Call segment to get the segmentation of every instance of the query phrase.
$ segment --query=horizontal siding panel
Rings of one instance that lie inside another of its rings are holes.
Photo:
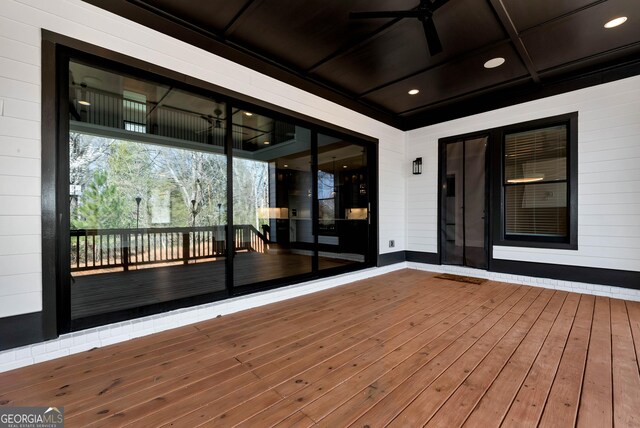
[[[612,246],[622,248],[640,248],[640,239],[634,237],[624,236],[603,238],[603,237],[590,236],[584,235],[586,236],[580,236],[579,247],[586,246],[595,247],[599,247],[605,249]]]
[[[0,175],[22,176],[41,177],[41,163],[40,159],[13,157],[0,157]]]
[[[0,236],[21,235],[41,235],[41,216],[0,216]]]
[[[41,33],[40,28],[30,25],[2,16],[0,16],[0,36],[10,39],[16,40],[39,49],[41,45]]]
[[[41,272],[42,258],[40,254],[19,254],[17,255],[8,255],[0,256],[0,276],[5,275],[15,275]]]
[[[40,292],[42,283],[42,275],[39,273],[29,273],[31,274],[13,275],[4,275],[0,276],[0,296],[6,296],[25,293]]]
[[[614,185],[611,187],[616,187],[617,183],[632,181],[640,181],[640,168],[635,170],[625,171],[611,171],[601,172],[579,173],[579,183],[610,183]]]
[[[40,67],[41,51],[40,47],[38,47],[18,41],[14,39],[4,37],[0,35],[0,57],[5,58]]]
[[[10,117],[0,116],[0,136],[17,137],[35,139],[39,139],[41,134],[40,122],[36,121],[20,119]]]
[[[38,84],[23,82],[19,82],[8,78],[0,77],[0,97],[17,99],[32,102],[40,103],[41,91],[41,86]]]
[[[15,295],[5,296],[0,300],[0,318],[27,313],[42,311],[42,296],[41,292],[32,292],[28,293],[24,293]]]
[[[626,125],[608,129],[606,130],[594,130],[586,132],[579,129],[579,144],[588,142],[590,143],[597,142],[606,147],[606,140],[638,135],[640,132],[640,123],[632,123]]]
[[[633,193],[640,189],[640,181],[622,181],[624,182],[619,182],[614,185],[610,183],[585,183],[579,186],[579,195],[616,193]]]
[[[35,65],[9,59],[8,58],[0,57],[0,76],[3,77],[21,82],[25,82],[35,84],[40,84],[40,67]]]
[[[578,124],[583,130],[587,132],[592,130],[596,130],[600,131],[618,127],[621,126],[626,126],[630,124],[639,124],[640,120],[637,111],[631,111],[627,110],[624,114],[603,118],[593,118],[587,121],[582,121]]]
[[[615,205],[626,204],[631,202],[640,200],[640,188],[637,191],[625,193],[605,194],[596,194],[580,195],[579,200],[579,210],[582,206],[593,205]]]
[[[620,97],[615,103],[609,104],[602,104],[603,107],[591,109],[582,109],[580,115],[580,119],[585,123],[586,129],[589,129],[588,124],[598,120],[621,117],[628,118],[628,123],[640,123],[638,119],[632,115],[629,115],[629,112],[640,111],[640,102],[637,101],[640,99],[640,91],[630,91],[629,96],[636,98],[631,100]]]
[[[39,197],[41,193],[41,182],[40,178],[34,177],[6,176],[0,175],[0,196],[35,196]]]
[[[633,158],[629,159],[623,159],[604,161],[599,162],[581,163],[579,165],[579,172],[587,173],[594,172],[617,171],[624,171],[635,170],[640,162],[638,158]]]
[[[640,203],[630,203],[626,204],[608,205],[609,204],[601,205],[585,205],[580,208],[580,215],[596,215],[600,216],[621,215],[634,215],[638,216],[638,220],[636,224],[640,225]],[[640,201],[640,197],[636,200]]]
[[[39,140],[33,139],[28,139],[16,137],[0,136],[0,156],[22,157],[36,159],[40,159],[41,155],[41,145]],[[0,175],[7,172],[0,170]]]
[[[0,236],[0,256],[26,254],[41,254],[41,238],[37,235],[26,235],[24,236]]]
[[[40,122],[41,116],[41,104],[39,103],[9,98],[4,98],[4,110],[3,114],[4,116]]]
[[[638,216],[630,215],[623,215],[619,214],[603,216],[599,215],[585,215],[579,214],[579,224],[585,226],[594,225],[596,226],[614,224],[620,226],[638,226],[640,222],[640,218]]]
[[[580,164],[585,164],[595,162],[600,162],[610,160],[636,159],[640,157],[640,145],[636,145],[633,147],[627,147],[618,149],[614,149],[598,152],[585,153],[578,157]]]
[[[628,135],[615,138],[608,138],[604,141],[600,139],[595,141],[586,142],[580,141],[578,146],[580,154],[599,152],[618,149],[623,149],[635,147],[637,140],[637,133],[632,135]]]
[[[11,195],[9,196],[0,196],[0,216],[20,216],[24,215],[29,216],[37,216],[41,214],[41,198],[38,196],[17,196]]]
[[[640,225],[630,226],[624,226],[616,224],[612,223],[603,225],[588,225],[579,223],[579,241],[581,236],[604,237],[627,237],[640,238]]]

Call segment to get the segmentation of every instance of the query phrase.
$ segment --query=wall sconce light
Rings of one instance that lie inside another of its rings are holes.
[[[420,156],[413,161],[413,173],[414,175],[418,175],[422,173],[422,159]]]

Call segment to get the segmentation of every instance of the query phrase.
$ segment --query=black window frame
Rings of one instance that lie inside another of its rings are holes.
[[[494,237],[493,235],[493,246],[503,246],[578,250],[578,112],[564,114],[510,125],[494,129],[493,133],[495,147],[493,161],[494,171],[498,172],[494,181],[494,195],[499,196],[494,198],[493,211],[496,215],[492,218]],[[506,188],[509,186],[505,184],[505,152],[506,136],[510,134],[530,131],[561,125],[566,126],[567,155],[566,160],[567,205],[567,235],[562,237],[506,234]]]

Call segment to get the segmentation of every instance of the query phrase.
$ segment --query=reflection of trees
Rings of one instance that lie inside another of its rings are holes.
[[[70,133],[70,184],[74,185],[71,200],[71,228],[121,228],[134,227],[136,223],[136,197],[141,197],[139,224],[142,228],[156,226],[181,227],[193,225],[195,211],[195,226],[226,224],[226,159],[224,155],[119,140],[74,133]],[[252,224],[258,226],[257,207],[268,206],[268,168],[266,163],[240,159],[234,163],[235,172],[234,219],[236,224]],[[170,214],[170,222],[159,225],[151,224],[153,205],[165,200]],[[169,196],[165,198],[156,197],[163,194]]]
[[[234,195],[233,199],[234,215],[234,224],[250,224],[259,229],[258,208],[269,206],[269,170],[268,163],[238,158],[234,158]]]

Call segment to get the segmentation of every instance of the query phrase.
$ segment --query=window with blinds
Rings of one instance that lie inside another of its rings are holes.
[[[505,134],[504,143],[504,178],[505,236],[568,237],[567,213],[568,198],[567,167],[567,125],[562,124],[523,132]]]

